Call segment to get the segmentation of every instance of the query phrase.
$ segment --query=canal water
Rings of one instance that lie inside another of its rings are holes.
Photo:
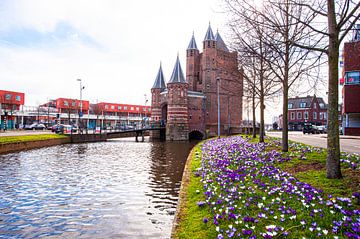
[[[183,169],[188,154],[193,144],[186,142],[151,142],[135,143],[132,138],[115,140],[99,143],[77,144],[63,145],[4,155],[0,155],[0,238],[169,238],[176,207]]]

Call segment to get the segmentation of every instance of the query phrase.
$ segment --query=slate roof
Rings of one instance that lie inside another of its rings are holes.
[[[215,36],[215,37],[217,48],[227,52],[229,51],[225,43],[220,35],[218,31],[217,32]]]
[[[319,98],[315,96],[309,96],[305,96],[307,97],[303,97],[289,98],[288,100],[288,104],[292,104],[292,108],[290,109],[306,108],[310,108],[312,102],[314,98],[315,97],[316,97],[317,101],[318,101],[319,105],[323,105],[322,109],[326,109],[327,107],[327,106],[322,98]],[[305,107],[300,107],[301,102],[302,103],[305,103]]]
[[[197,49],[197,45],[194,37],[194,34],[193,34],[187,49],[189,50],[190,49]]]
[[[212,40],[210,41],[215,41],[215,38],[213,32],[211,28],[211,27],[210,23],[206,33],[204,40],[204,41],[208,41]]]
[[[184,76],[180,63],[179,58],[179,56],[177,56],[176,62],[170,79],[168,83],[187,83]]]
[[[166,88],[164,76],[162,69],[162,67],[160,63],[160,67],[157,75],[153,86],[152,89],[162,89],[162,90]]]

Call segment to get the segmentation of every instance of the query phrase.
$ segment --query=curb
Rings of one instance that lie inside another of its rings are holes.
[[[181,183],[178,200],[177,206],[172,226],[171,234],[170,238],[175,238],[175,233],[181,221],[181,219],[180,214],[187,201],[187,189],[190,182],[191,168],[191,164],[196,145],[195,145],[191,151],[190,152],[187,158],[183,173]]]
[[[4,144],[0,144],[0,155],[5,154],[19,152],[25,150],[35,149],[40,148],[53,146],[57,145],[66,144],[71,142],[71,138],[62,138],[58,139],[54,139],[40,140],[31,141],[19,142]]]

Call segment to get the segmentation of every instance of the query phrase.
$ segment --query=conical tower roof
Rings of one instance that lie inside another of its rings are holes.
[[[208,28],[205,36],[204,41],[215,41],[215,38],[212,30],[211,27],[210,23],[209,22],[209,26]]]
[[[176,62],[174,68],[169,82],[167,83],[187,83],[184,76],[180,63],[179,58],[179,56],[177,56]]]
[[[197,49],[197,45],[195,40],[194,33],[193,34],[187,49],[189,50],[192,49]]]
[[[217,32],[215,36],[216,44],[217,48],[222,50],[225,51],[229,51],[225,43],[220,35],[218,31]]]
[[[153,86],[152,89],[164,89],[166,88],[165,83],[164,75],[163,72],[161,64],[160,63],[160,67],[157,75]]]

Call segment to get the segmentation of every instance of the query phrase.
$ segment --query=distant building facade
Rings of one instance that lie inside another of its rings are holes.
[[[134,127],[139,127],[144,126],[144,123],[148,123],[151,113],[151,106],[113,103],[103,102],[92,104],[87,100],[83,100],[67,98],[58,98],[47,102],[38,106],[24,106],[25,94],[18,92],[0,90],[0,117],[1,115],[0,129],[4,129],[6,123],[6,129],[22,128],[25,125],[29,125],[35,122],[47,125],[51,125],[59,123],[64,124],[78,124],[82,127],[92,129],[97,127],[114,129],[120,126],[126,126],[130,125]]]
[[[352,41],[344,43],[344,60],[343,75],[344,85],[342,90],[343,108],[342,106],[343,124],[343,133],[346,135],[360,135],[360,24],[358,24],[357,28],[354,32],[354,36]]]
[[[289,98],[288,103],[288,130],[302,130],[304,123],[310,123],[314,125],[327,125],[327,106],[322,98],[317,97],[315,96],[297,97],[293,98]],[[282,115],[281,118],[282,120]]]
[[[242,110],[243,80],[242,73],[238,67],[237,52],[230,52],[223,40],[218,32],[214,35],[210,25],[209,26],[203,41],[203,52],[199,51],[193,34],[186,52],[186,79],[183,73],[180,63],[179,58],[177,58],[170,80],[165,85],[165,81],[161,65],[151,91],[152,95],[152,105],[151,124],[154,126],[166,125],[166,140],[187,140],[190,138],[202,138],[205,136],[213,136],[217,134],[218,120],[218,90],[219,88],[220,111],[220,128],[221,134],[231,134],[240,132],[240,126],[242,119]],[[159,138],[158,132],[153,131],[150,136],[154,138]]]
[[[17,127],[17,118],[15,114],[16,111],[20,110],[20,106],[24,105],[25,99],[25,94],[20,92],[8,91],[4,90],[0,90],[0,117],[1,115],[0,129],[11,129]]]

